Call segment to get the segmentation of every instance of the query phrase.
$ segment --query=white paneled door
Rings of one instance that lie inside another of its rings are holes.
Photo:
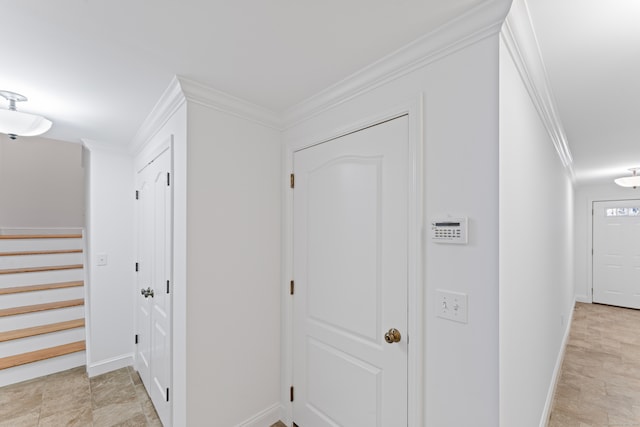
[[[624,201],[605,201],[593,203],[593,302],[631,308],[640,308],[640,200],[628,200]]]
[[[407,324],[408,259],[408,116],[403,116],[297,152],[294,156],[293,223],[294,246],[293,355],[293,420],[300,427],[344,426],[349,427],[399,427],[407,425],[407,368],[408,345]]]
[[[137,175],[138,218],[137,222],[138,256],[137,289],[136,293],[137,325],[136,367],[164,426],[170,426],[170,413],[171,333],[171,265],[172,195],[170,183],[171,157],[171,150],[167,149],[141,170]]]

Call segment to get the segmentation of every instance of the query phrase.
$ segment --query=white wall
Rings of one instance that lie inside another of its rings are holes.
[[[468,245],[442,245],[426,242],[426,257],[418,261],[425,274],[424,291],[424,368],[426,388],[424,425],[443,427],[494,427],[498,425],[498,46],[497,35],[492,35],[462,49],[446,54],[426,66],[345,101],[287,130],[284,139],[291,146],[296,146],[385,113],[394,106],[424,97],[424,114],[419,119],[424,121],[424,223],[436,216],[449,214],[469,217],[470,236]],[[434,303],[435,290],[440,288],[469,294],[469,324],[456,323],[436,317]]]
[[[586,183],[576,187],[575,203],[574,207],[575,211],[575,296],[578,301],[585,302],[592,302],[592,218],[591,211],[593,201],[640,199],[640,190],[631,188],[622,188],[612,181],[608,183]]]
[[[187,425],[215,424],[221,426],[239,425],[259,414],[271,411],[269,420],[261,420],[266,426],[276,421],[279,407],[280,363],[280,237],[282,179],[280,131],[192,102],[188,102],[187,173],[187,252],[186,339]]]
[[[87,280],[88,304],[86,308],[88,337],[87,362],[88,371],[91,376],[132,364],[133,348],[133,291],[134,258],[133,253],[133,210],[134,194],[132,157],[126,152],[103,148],[98,144],[90,144],[88,175],[89,196],[87,202]],[[108,256],[108,266],[96,266],[96,256],[102,253]]]
[[[507,49],[501,41],[500,57],[500,305],[500,425],[524,427],[544,425],[543,417],[547,397],[553,386],[553,375],[561,353],[563,338],[568,328],[573,306],[573,195],[572,183],[534,106]]]
[[[6,135],[1,135],[0,140],[0,212],[0,227],[15,228],[42,228],[46,227],[79,228],[84,227],[84,169],[82,163],[82,145],[38,137],[20,137],[15,141],[10,141]]]

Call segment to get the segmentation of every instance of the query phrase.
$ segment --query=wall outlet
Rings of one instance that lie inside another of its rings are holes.
[[[436,312],[438,317],[451,320],[462,323],[468,323],[468,294],[437,289],[436,292]]]

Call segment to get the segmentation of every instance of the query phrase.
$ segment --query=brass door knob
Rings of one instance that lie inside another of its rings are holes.
[[[402,341],[401,340],[401,333],[396,329],[395,328],[391,328],[386,334],[385,332],[385,341],[390,344],[394,343]]]

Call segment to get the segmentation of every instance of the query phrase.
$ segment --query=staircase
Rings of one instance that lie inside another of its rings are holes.
[[[83,243],[82,234],[41,234],[17,235],[0,235],[0,386],[6,385],[61,371],[86,364],[85,345]]]

